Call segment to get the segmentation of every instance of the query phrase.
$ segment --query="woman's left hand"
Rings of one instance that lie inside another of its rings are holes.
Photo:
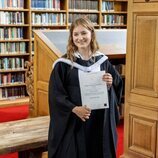
[[[111,87],[113,80],[112,75],[109,73],[105,73],[103,76],[102,80],[106,82],[108,87]]]

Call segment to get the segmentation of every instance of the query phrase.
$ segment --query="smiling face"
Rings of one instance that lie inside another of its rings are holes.
[[[83,50],[83,49],[85,50],[90,48],[91,36],[91,31],[87,29],[81,25],[77,26],[76,26],[73,31],[72,38],[73,36],[73,42],[76,46],[77,47],[79,52]]]
[[[99,50],[99,46],[97,40],[96,42],[96,37],[95,30],[93,24],[89,19],[84,17],[80,17],[73,22],[72,23],[70,27],[70,29],[67,47],[67,58],[71,60],[71,61],[75,61],[77,59],[74,56],[74,54],[77,50],[83,56],[89,54],[87,55],[93,54],[97,51]]]

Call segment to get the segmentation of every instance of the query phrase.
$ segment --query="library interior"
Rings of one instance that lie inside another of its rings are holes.
[[[88,18],[92,23],[95,30],[97,40],[99,44],[99,51],[106,55],[113,67],[119,74],[123,82],[123,90],[120,105],[116,107],[119,113],[119,122],[116,128],[118,137],[116,155],[117,158],[158,158],[158,0],[0,0],[0,158],[48,158],[48,135],[50,119],[48,95],[49,97],[49,80],[55,61],[62,57],[66,52],[71,25],[77,18],[84,17]]]

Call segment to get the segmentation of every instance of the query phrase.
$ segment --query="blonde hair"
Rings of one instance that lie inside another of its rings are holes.
[[[96,40],[96,36],[93,24],[92,23],[88,18],[84,18],[82,17],[77,19],[71,24],[71,25],[69,33],[69,36],[67,48],[67,58],[71,60],[71,61],[75,61],[77,59],[74,56],[74,54],[78,49],[73,42],[73,32],[74,28],[75,28],[80,25],[84,27],[90,31],[91,31],[91,37],[90,48],[92,52],[93,55],[99,48],[98,42]]]

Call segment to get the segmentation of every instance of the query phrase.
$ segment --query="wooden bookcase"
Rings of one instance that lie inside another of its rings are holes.
[[[10,106],[13,102],[14,106],[17,100],[17,105],[25,103],[28,103],[28,98],[26,98],[27,94],[26,92],[25,75],[26,68],[25,67],[25,61],[28,61],[30,58],[30,31],[29,8],[29,1],[24,1],[26,0],[17,1],[14,0],[10,1],[1,1],[0,6],[0,106],[4,106],[4,104]]]
[[[46,29],[68,29],[72,21],[76,18],[80,16],[85,16],[91,19],[92,23],[93,22],[96,29],[120,29],[124,28],[125,29],[127,25],[127,1],[129,0],[74,0],[65,0],[61,1],[55,0],[46,0],[45,7],[43,3],[43,7],[38,0],[30,0],[31,5],[30,12],[31,21],[30,22],[31,30]],[[34,51],[34,38],[31,34],[32,38],[31,46],[32,48],[32,55]],[[42,19],[42,17],[44,19],[42,24],[41,20]],[[37,5],[36,2],[37,1],[39,2]],[[54,24],[54,18],[56,22]],[[51,1],[53,3],[48,3]],[[54,5],[55,7],[52,6]],[[52,19],[50,18],[53,17]]]
[[[26,92],[19,96],[21,100],[27,96],[25,81],[24,78],[22,82],[12,82],[5,83],[4,78],[8,78],[10,80],[10,76],[20,74],[24,77],[26,70],[25,61],[33,61],[34,51],[34,37],[33,32],[34,30],[57,29],[68,29],[71,23],[76,17],[83,16],[88,16],[94,23],[96,29],[119,29],[126,28],[127,20],[127,0],[65,0],[12,0],[8,1],[6,0],[2,0],[0,3],[0,14],[1,18],[0,23],[0,100],[5,99],[9,101],[9,97],[2,98],[2,89],[5,89],[3,93],[8,91],[12,91],[17,88],[22,89]],[[15,60],[17,58],[23,63],[23,67],[15,69],[10,68],[8,69],[4,68],[3,63],[7,62],[11,60]],[[24,52],[14,51],[14,53],[5,51],[1,50],[9,46],[12,47],[16,47],[17,44],[12,43],[20,43],[23,42],[26,48]],[[14,37],[10,39],[11,38],[3,38],[2,33],[4,31],[6,36],[9,32],[12,35],[14,31],[17,32],[21,32],[19,38]],[[12,20],[19,19],[19,17],[22,17],[21,20],[25,21],[21,23],[16,23]],[[9,24],[7,18],[6,22],[2,21],[3,18],[8,16],[11,20]],[[9,77],[3,77],[8,75]],[[7,14],[7,16],[2,16]],[[16,15],[17,13],[17,19]]]

